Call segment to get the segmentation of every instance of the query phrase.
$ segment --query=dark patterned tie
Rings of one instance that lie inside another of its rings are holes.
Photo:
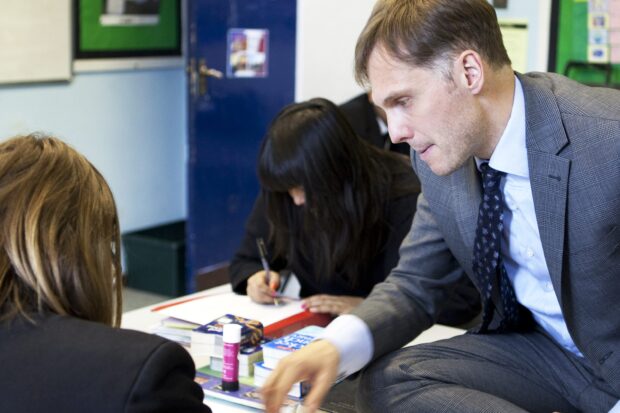
[[[518,321],[519,309],[513,289],[505,270],[501,254],[501,240],[503,228],[503,199],[500,187],[500,182],[505,173],[494,170],[486,162],[480,165],[483,188],[483,194],[479,209],[474,247],[473,264],[473,272],[477,275],[480,285],[483,289],[482,296],[484,309],[482,323],[478,331],[482,333],[487,331],[495,309],[497,309],[501,317],[501,321],[497,330],[501,331],[516,325]]]

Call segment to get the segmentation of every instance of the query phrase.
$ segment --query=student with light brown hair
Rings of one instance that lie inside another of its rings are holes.
[[[194,380],[195,369],[189,354],[177,344],[149,334],[119,329],[121,314],[121,294],[120,237],[117,213],[113,196],[104,178],[83,156],[57,138],[41,135],[18,136],[0,143],[0,365],[0,395],[3,410],[14,412],[210,412],[209,408],[202,403],[203,393]]]

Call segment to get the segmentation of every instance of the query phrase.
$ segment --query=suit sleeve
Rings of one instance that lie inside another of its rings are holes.
[[[411,229],[400,248],[400,258],[398,264],[384,282],[377,285],[367,299],[352,312],[367,324],[373,337],[374,349],[374,358],[401,347],[436,322],[442,314],[453,313],[464,322],[476,316],[479,311],[479,295],[451,253],[436,224],[423,194],[418,197],[417,211],[414,217]]]
[[[129,394],[125,409],[125,413],[151,413],[155,412],[162,413],[170,412],[205,413],[211,413],[211,409],[203,403],[204,394],[200,386],[194,381],[195,371],[194,364],[189,354],[182,347],[175,343],[163,340],[149,355],[145,361]]]

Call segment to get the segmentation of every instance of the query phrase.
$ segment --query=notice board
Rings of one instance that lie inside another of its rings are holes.
[[[605,64],[593,64],[588,61],[589,29],[588,12],[589,0],[553,0],[552,45],[550,60],[550,70],[559,73],[566,74],[571,78],[584,83],[594,85],[605,85],[609,79],[607,86],[620,87],[620,64],[612,62]],[[607,0],[611,3],[619,0]]]
[[[68,81],[71,77],[72,42],[71,35],[71,0],[2,0],[0,7],[0,83],[19,83],[49,81]]]

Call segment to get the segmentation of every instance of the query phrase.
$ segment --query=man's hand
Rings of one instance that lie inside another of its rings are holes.
[[[273,304],[275,292],[279,285],[280,279],[279,273],[274,271],[269,271],[269,281],[267,278],[265,271],[261,270],[250,277],[247,282],[246,294],[255,302],[263,304]]]
[[[340,356],[337,347],[325,340],[317,340],[279,361],[277,367],[267,379],[261,390],[267,413],[277,413],[293,384],[299,381],[306,381],[310,383],[311,389],[304,401],[305,412],[310,413],[315,412],[320,406],[324,398],[336,379]]]
[[[302,304],[302,308],[309,310],[310,312],[323,313],[327,313],[335,315],[347,314],[363,301],[364,298],[352,296],[338,296],[321,294],[309,297],[303,300]]]

